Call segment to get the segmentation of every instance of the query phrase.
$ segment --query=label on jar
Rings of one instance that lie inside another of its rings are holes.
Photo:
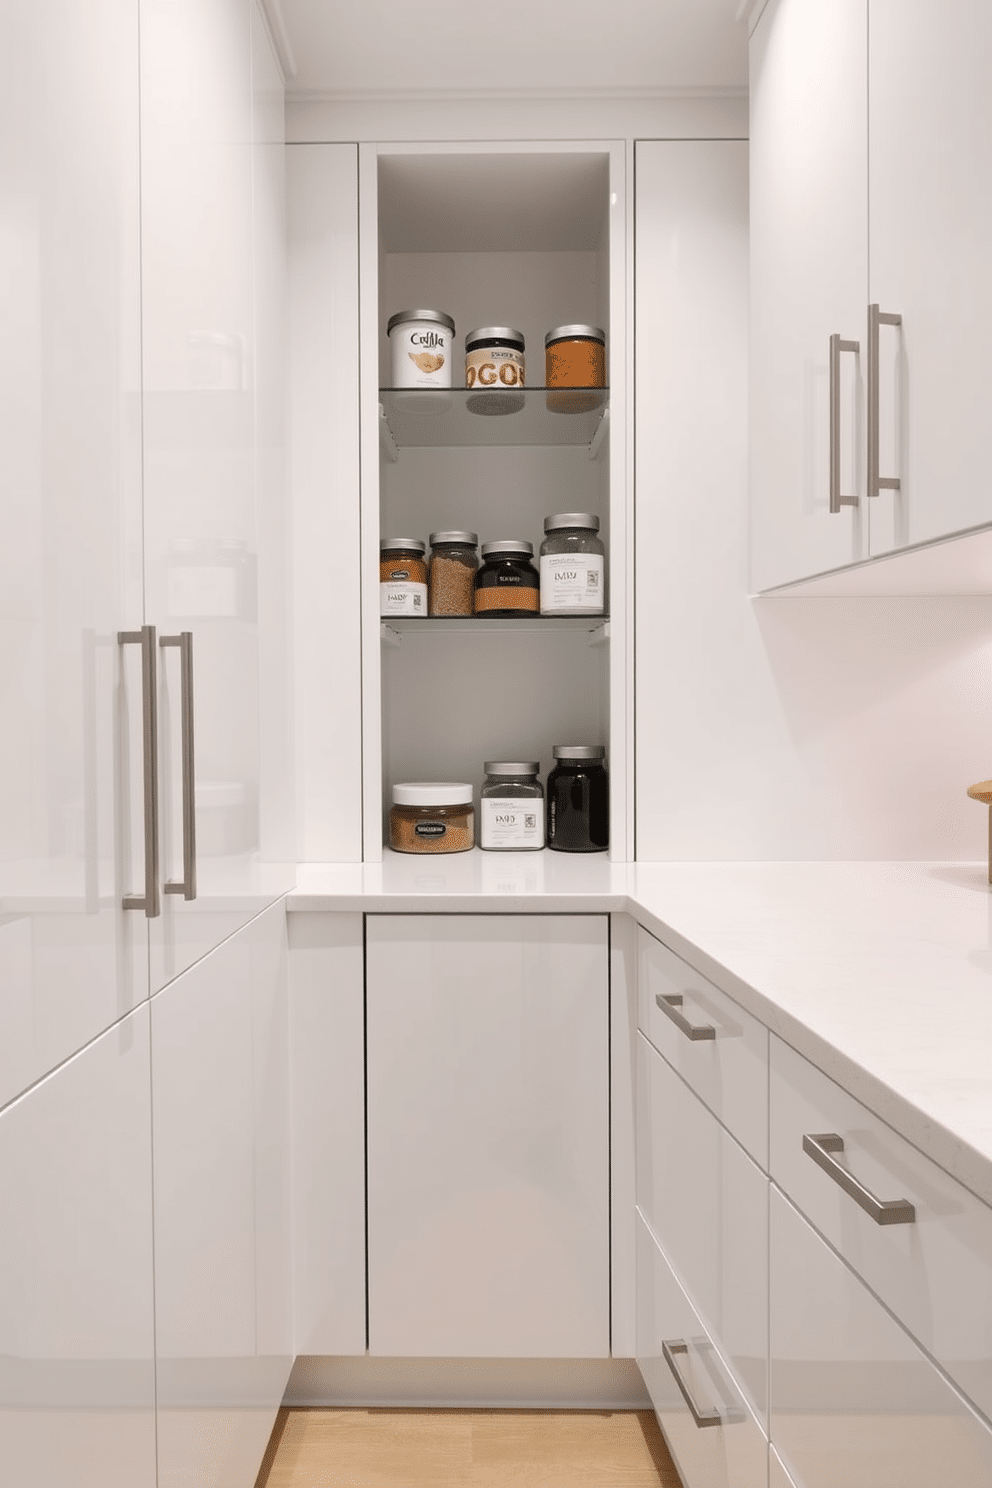
[[[427,584],[409,581],[402,579],[392,582],[380,582],[380,616],[408,615],[427,616]]]
[[[389,334],[392,352],[392,376],[394,388],[447,388],[451,386],[451,354],[453,334],[449,327],[439,323],[421,322],[398,323]]]
[[[512,347],[478,347],[466,353],[465,381],[468,388],[478,385],[490,389],[523,387],[525,382],[525,360],[522,352]]]
[[[543,847],[545,839],[544,824],[544,800],[537,797],[483,797],[481,801],[480,846],[484,849],[533,849]]]
[[[437,821],[420,821],[415,824],[414,833],[417,837],[426,838],[439,838],[444,836],[448,830],[445,823]]]
[[[590,553],[542,555],[540,559],[540,594],[542,615],[564,612],[602,613],[604,608],[604,560],[602,555]]]

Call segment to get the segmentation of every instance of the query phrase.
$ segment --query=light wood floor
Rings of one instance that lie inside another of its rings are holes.
[[[474,1488],[478,1485],[539,1488],[679,1488],[679,1481],[652,1412],[376,1409],[310,1409],[281,1411],[255,1488]]]

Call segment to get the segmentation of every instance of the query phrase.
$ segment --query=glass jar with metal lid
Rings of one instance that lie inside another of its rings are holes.
[[[433,854],[467,851],[474,846],[474,812],[472,802],[473,792],[471,784],[451,782],[408,782],[394,785],[392,789],[393,802],[389,819],[389,844],[392,850],[400,852]]]
[[[490,415],[506,414],[522,409],[525,400],[519,391],[525,384],[525,345],[523,333],[513,328],[496,326],[477,329],[466,335],[465,383],[467,388],[476,390],[466,399],[466,406],[472,413]]]
[[[546,361],[546,385],[548,389],[587,389],[606,388],[605,332],[598,327],[584,324],[573,324],[554,328],[545,335]],[[567,413],[586,412],[601,406],[604,400],[603,394],[590,391],[548,391],[547,406],[552,411]]]
[[[396,388],[451,388],[451,367],[455,322],[451,316],[443,312],[427,309],[401,310],[388,319],[387,332],[391,350],[392,386]]]
[[[545,844],[544,792],[537,778],[540,766],[538,761],[524,762],[487,761],[485,765],[486,779],[481,791],[480,812],[480,847],[487,850],[506,851],[530,851],[542,849]]]
[[[427,546],[421,539],[403,538],[383,538],[380,543],[380,615],[385,617],[403,615],[426,616],[428,595],[427,584],[428,574],[424,555]]]
[[[505,617],[525,617],[538,614],[540,606],[540,577],[532,562],[534,550],[532,543],[519,539],[506,539],[483,544],[481,550],[483,562],[475,578],[474,613]]]
[[[561,513],[546,517],[544,521],[545,538],[540,549],[540,594],[542,615],[602,615],[605,610],[605,548],[598,535],[599,518],[591,513]]]
[[[428,609],[430,616],[471,616],[474,612],[474,579],[479,566],[477,533],[463,531],[441,531],[430,534],[429,588]]]
[[[601,745],[556,745],[553,749],[555,764],[547,779],[548,848],[570,852],[592,852],[606,850],[609,840],[609,788],[605,762],[605,748]]]

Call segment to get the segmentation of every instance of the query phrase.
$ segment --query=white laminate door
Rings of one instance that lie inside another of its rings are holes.
[[[869,42],[871,230],[870,298],[882,311],[902,315],[902,325],[880,329],[880,474],[900,478],[900,491],[885,490],[870,504],[871,552],[880,553],[992,521],[985,428],[992,394],[992,276],[992,200],[987,186],[992,172],[992,11],[985,0],[947,0],[937,8],[925,0],[871,0]]]
[[[285,935],[284,911],[276,904],[152,999],[158,1488],[196,1483],[207,1488],[252,1488],[292,1362],[289,1266],[288,1118]]]
[[[138,259],[138,21],[136,0],[40,0],[28,6],[4,6],[0,60],[0,674],[0,1107],[147,997],[146,930],[142,916],[123,911],[124,894],[141,892],[141,685],[136,649],[118,646],[118,632],[141,625],[140,313]]]
[[[164,885],[185,883],[181,649],[160,642],[188,631],[192,637],[196,898],[166,890],[151,935],[151,986],[162,986],[229,935],[287,886],[286,872],[271,874],[260,862],[260,602],[281,602],[265,581],[272,577],[271,447],[266,472],[266,562],[260,570],[257,490],[260,422],[268,441],[275,437],[270,296],[256,286],[255,213],[279,213],[279,198],[260,177],[270,173],[271,109],[253,91],[253,0],[141,0],[142,272],[145,614],[158,631],[158,711],[161,873]],[[288,712],[277,671],[268,655],[266,676],[275,691],[268,710],[268,738]],[[273,86],[263,52],[264,28],[255,26],[255,77],[260,95]],[[269,253],[261,258],[271,276],[279,268]],[[266,326],[260,367],[257,324]]]
[[[608,922],[605,916],[371,916],[367,920],[367,1070],[369,1351],[375,1356],[606,1357],[610,1352],[608,1028]]]
[[[931,1488],[934,1483],[953,1483],[956,1488],[985,1488],[992,1479],[992,1433],[870,1292],[773,1185],[770,1212],[770,1325],[769,1414],[771,1439],[798,1488],[835,1488],[841,1484],[870,1484],[872,1488]]]
[[[867,557],[863,423],[868,244],[866,0],[771,0],[754,31],[750,55],[751,382],[750,386],[751,588],[760,591]],[[830,511],[830,336],[859,343],[860,352],[842,351],[836,412],[840,422],[840,495],[857,496],[859,504]]]
[[[0,1114],[0,1181],[4,1218],[0,1230],[0,1274],[4,1280],[0,1311],[0,1481],[4,1488],[109,1488],[155,1488],[155,1396],[152,1273],[152,1205],[148,1007],[131,1014]]]

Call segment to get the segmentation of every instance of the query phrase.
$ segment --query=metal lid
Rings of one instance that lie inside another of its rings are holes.
[[[540,765],[539,761],[523,762],[493,761],[485,761],[484,766],[485,774],[492,775],[535,776],[539,773]]]
[[[380,545],[380,552],[399,550],[408,550],[423,556],[426,550],[426,545],[422,540],[404,537],[381,538]]]
[[[600,525],[600,521],[597,515],[589,513],[561,513],[545,517],[543,526],[546,533],[556,529],[574,528],[589,529],[598,532]]]
[[[478,534],[473,532],[455,531],[440,531],[429,534],[429,542],[432,547],[441,544],[458,544],[467,545],[473,548],[478,546]]]
[[[387,336],[396,325],[410,321],[425,321],[445,325],[454,333],[455,329],[455,323],[453,318],[444,312],[428,309],[409,309],[398,312],[389,318],[387,325]]]
[[[493,555],[517,555],[532,557],[534,552],[533,544],[524,540],[512,539],[485,542],[480,549],[483,558]]]
[[[392,789],[393,803],[399,805],[434,807],[467,804],[472,804],[473,790],[471,784],[448,782],[410,782],[395,784]]]
[[[471,345],[475,343],[493,340],[503,340],[513,342],[523,351],[525,343],[524,333],[516,329],[507,327],[491,326],[474,330],[467,334],[465,338],[466,351],[471,349]]]
[[[605,747],[601,745],[554,745],[552,751],[554,759],[571,760],[602,760],[605,756]]]
[[[591,325],[574,324],[557,327],[551,330],[545,335],[545,347],[555,340],[568,339],[579,337],[596,340],[605,344],[605,333],[602,329]]]

